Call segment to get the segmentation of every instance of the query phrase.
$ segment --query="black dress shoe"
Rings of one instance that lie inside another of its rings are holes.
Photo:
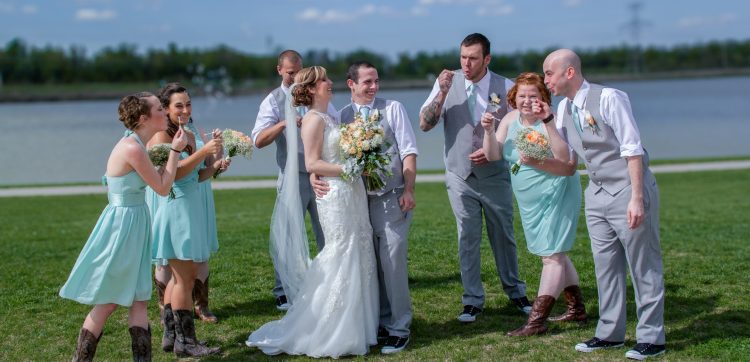
[[[287,311],[291,306],[291,305],[288,301],[286,295],[282,295],[276,298],[276,308],[279,310],[283,311]]]
[[[652,357],[660,355],[665,353],[666,351],[665,345],[659,345],[648,343],[637,343],[632,349],[626,352],[625,356],[630,359],[641,360]]]
[[[462,313],[456,318],[461,322],[466,323],[470,323],[475,321],[477,316],[482,312],[482,309],[478,307],[470,305],[465,305]]]
[[[618,342],[606,341],[595,337],[585,342],[579,343],[575,346],[576,350],[580,352],[592,352],[596,350],[614,348],[621,347],[625,344],[622,341]]]
[[[531,304],[526,296],[522,296],[524,297],[516,298],[512,298],[510,299],[511,303],[515,306],[521,311],[528,315],[531,311],[532,309],[532,304]]]
[[[384,343],[388,340],[389,336],[389,332],[383,327],[379,327],[377,333],[377,341],[379,344]]]
[[[409,336],[402,337],[394,336],[389,336],[385,346],[381,349],[381,353],[386,354],[390,354],[397,353],[405,349],[406,346],[410,340]]]

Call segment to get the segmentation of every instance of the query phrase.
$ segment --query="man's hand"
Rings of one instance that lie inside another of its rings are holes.
[[[440,92],[447,94],[452,84],[452,80],[455,72],[445,69],[439,74],[438,79],[438,83],[440,88]]]
[[[486,164],[489,162],[486,157],[484,153],[483,149],[480,148],[469,155],[469,157],[470,161],[479,166]]]
[[[631,198],[627,210],[627,219],[628,225],[630,229],[634,229],[641,225],[645,217],[645,212],[642,199],[635,198]]]
[[[415,208],[416,205],[415,202],[413,191],[409,191],[405,190],[399,198],[399,204],[402,212],[407,212]]]
[[[317,198],[321,198],[325,196],[330,190],[330,188],[327,182],[319,179],[317,175],[311,172],[310,177],[310,183],[315,194]]]

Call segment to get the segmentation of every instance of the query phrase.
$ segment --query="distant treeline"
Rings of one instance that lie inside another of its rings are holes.
[[[64,84],[102,82],[108,83],[171,80],[189,81],[194,83],[207,80],[229,82],[236,85],[248,81],[264,84],[277,82],[275,55],[258,55],[245,53],[223,45],[205,49],[180,48],[174,42],[165,49],[149,49],[144,52],[139,51],[137,45],[127,43],[105,48],[89,57],[84,46],[73,46],[67,49],[53,46],[37,47],[29,45],[17,38],[8,42],[0,52],[0,81],[4,84]],[[582,58],[585,72],[600,74],[619,74],[745,68],[750,67],[750,40],[738,41],[730,40],[669,47],[648,47],[638,51],[625,45],[598,49],[576,49]],[[402,53],[394,60],[372,51],[363,49],[347,53],[333,53],[326,50],[313,50],[303,54],[305,65],[324,65],[333,77],[344,75],[350,62],[363,59],[368,60],[379,68],[381,78],[404,80],[409,79],[424,79],[437,74],[443,69],[455,69],[459,67],[458,51]],[[490,66],[493,71],[509,76],[528,70],[539,71],[544,58],[551,49],[501,54],[503,48],[496,49]]]

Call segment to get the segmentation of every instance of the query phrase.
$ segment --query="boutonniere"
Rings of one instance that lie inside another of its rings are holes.
[[[598,134],[599,128],[598,124],[594,118],[588,110],[586,110],[585,113],[585,120],[590,128],[591,128],[594,134]]]
[[[372,111],[369,115],[369,122],[379,122],[381,117],[380,114],[379,110],[376,108],[372,110]]]
[[[493,113],[498,111],[501,105],[502,101],[502,99],[494,92],[489,95],[488,100],[487,112]]]

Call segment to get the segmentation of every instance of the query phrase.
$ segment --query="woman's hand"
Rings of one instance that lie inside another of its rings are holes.
[[[206,143],[202,149],[205,149],[206,154],[216,154],[222,152],[223,147],[223,139],[219,138],[215,138]]]
[[[188,140],[187,136],[185,132],[183,132],[182,128],[178,128],[178,129],[174,136],[172,140],[171,147],[176,150],[182,151],[186,146],[188,142]]]
[[[482,115],[481,122],[482,127],[488,132],[494,132],[495,130],[495,118],[491,113],[487,112]]]

